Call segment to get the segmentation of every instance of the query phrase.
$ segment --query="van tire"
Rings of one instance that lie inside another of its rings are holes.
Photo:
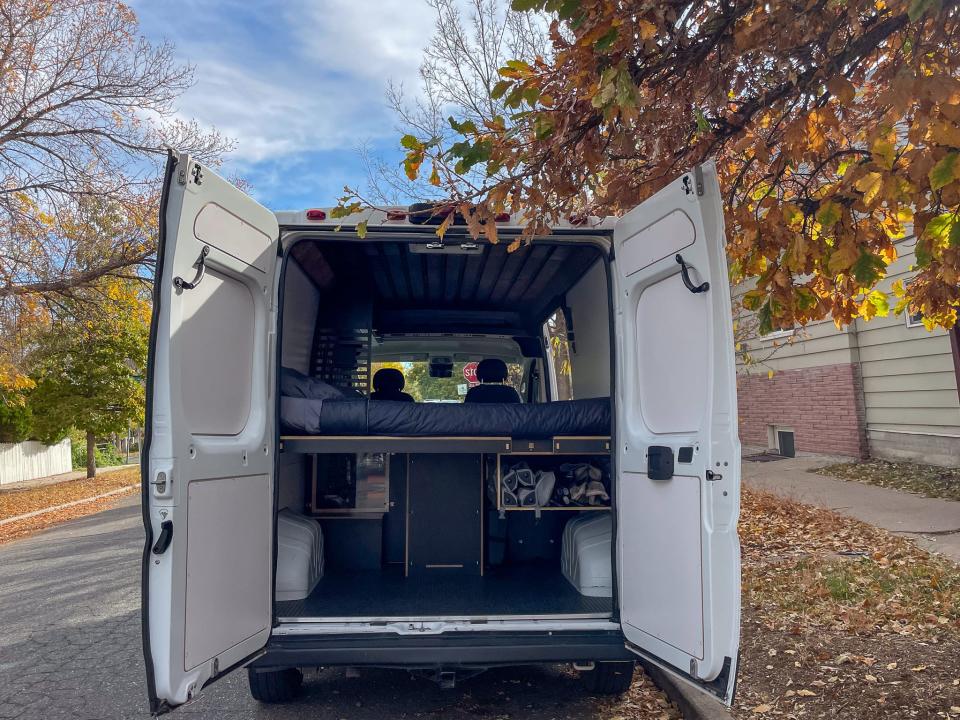
[[[251,695],[256,700],[265,704],[285,703],[294,699],[302,690],[303,674],[298,668],[289,668],[273,671],[257,671],[252,668],[248,668],[248,678]]]
[[[635,663],[631,661],[621,662],[610,661],[606,662],[596,662],[593,669],[580,672],[580,677],[588,692],[599,695],[620,695],[628,691],[632,683],[634,675]]]

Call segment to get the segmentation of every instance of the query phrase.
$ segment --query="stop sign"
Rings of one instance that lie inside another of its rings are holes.
[[[469,362],[464,365],[463,370],[463,376],[471,386],[478,384],[477,373],[478,362]]]

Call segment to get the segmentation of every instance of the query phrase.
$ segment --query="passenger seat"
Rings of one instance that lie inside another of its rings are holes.
[[[407,402],[416,402],[412,396],[402,391],[405,385],[405,378],[400,370],[393,368],[384,368],[377,371],[373,378],[373,385],[374,391],[370,395],[371,400],[381,400]]]
[[[483,360],[478,363],[476,374],[481,384],[470,388],[464,399],[464,403],[521,403],[521,398],[515,389],[511,386],[503,384],[509,375],[506,363],[499,359],[489,358]]]

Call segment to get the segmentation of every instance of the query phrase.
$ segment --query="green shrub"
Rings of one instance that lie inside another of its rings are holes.
[[[32,414],[29,406],[21,404],[6,396],[0,390],[0,442],[19,442],[29,438],[32,421]]]
[[[98,468],[120,465],[124,464],[125,458],[117,450],[113,445],[109,444],[103,447],[96,447],[95,452],[95,463]],[[74,470],[85,469],[87,464],[86,444],[85,439],[78,443],[75,437],[72,441],[72,462]]]

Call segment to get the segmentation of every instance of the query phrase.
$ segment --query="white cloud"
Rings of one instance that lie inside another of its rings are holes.
[[[354,147],[369,140],[385,140],[394,135],[394,121],[384,103],[384,92],[388,79],[412,82],[432,26],[431,10],[421,0],[294,0],[290,2],[242,3],[235,0],[163,0],[139,0],[134,3],[146,35],[154,39],[167,38],[175,43],[177,56],[194,65],[196,84],[179,102],[181,114],[218,129],[238,142],[230,161],[240,166],[300,153]]]

